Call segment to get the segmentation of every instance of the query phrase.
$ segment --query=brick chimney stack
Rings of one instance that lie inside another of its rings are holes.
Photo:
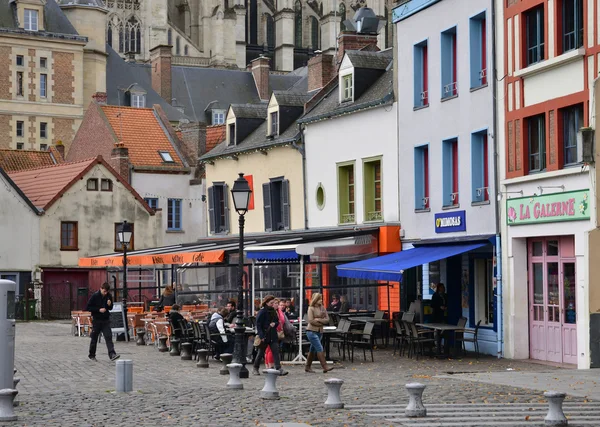
[[[128,148],[124,146],[123,142],[117,142],[111,152],[111,164],[123,179],[128,183],[130,182],[129,172],[129,168],[130,164],[129,161]]]
[[[334,62],[334,56],[329,54],[321,54],[311,58],[308,62],[308,91],[310,92],[314,90],[323,88],[336,74],[336,70]]]
[[[168,104],[172,101],[171,78],[171,69],[172,47],[168,45],[159,45],[150,50],[151,62],[151,67],[152,87]]]
[[[61,162],[65,160],[65,148],[63,143],[60,140],[56,142],[54,146],[58,152],[61,156],[60,162],[61,160]]]
[[[368,46],[367,50],[374,51],[380,51],[377,46],[378,36],[377,34],[361,34],[351,31],[342,31],[338,37],[338,51],[337,64],[339,65],[343,58],[345,51],[350,50],[360,50]]]
[[[265,57],[261,55],[259,58],[254,59],[251,63],[251,69],[258,92],[260,100],[268,100],[270,95],[269,84],[269,73],[270,69],[269,64],[269,58]]]
[[[102,105],[106,105],[107,103],[107,93],[105,92],[96,92],[92,97],[93,100],[98,104]]]

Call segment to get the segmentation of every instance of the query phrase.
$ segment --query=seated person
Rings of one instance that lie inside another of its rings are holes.
[[[285,310],[284,312],[287,318],[291,320],[291,319],[295,319],[298,317],[295,313],[295,307],[294,307],[291,299],[286,299],[285,302]]]
[[[213,314],[210,320],[208,327],[211,334],[211,339],[215,341],[216,345],[215,352],[215,359],[220,359],[220,354],[225,353],[232,353],[233,349],[234,341],[231,336],[228,337],[225,329],[224,318],[229,314],[227,308],[222,308]]]
[[[339,300],[339,299],[338,295],[333,295],[331,304],[330,305],[328,309],[328,311],[339,312],[341,308],[341,303]]]
[[[173,329],[173,334],[176,338],[181,339],[183,334],[179,321],[183,321],[187,328],[187,320],[180,314],[179,309],[180,311],[180,305],[174,304],[171,308],[170,312],[167,315],[172,325]]]
[[[350,305],[349,303],[346,295],[341,295],[340,300],[340,313],[348,313],[350,309]]]
[[[236,311],[236,302],[232,300],[229,300],[227,304],[227,309],[229,313],[225,319],[225,323],[231,327],[235,327],[235,319],[237,314]]]

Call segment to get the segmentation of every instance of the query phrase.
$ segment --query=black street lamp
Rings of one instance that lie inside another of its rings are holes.
[[[239,178],[235,181],[231,191],[236,212],[239,214],[239,250],[238,273],[238,294],[237,313],[235,323],[235,343],[233,355],[233,363],[241,363],[243,367],[239,377],[248,378],[248,372],[245,366],[246,361],[245,348],[245,327],[243,317],[243,291],[243,280],[244,270],[243,272],[244,256],[243,250],[244,242],[244,227],[245,219],[244,217],[248,210],[250,198],[252,192],[247,181],[244,177],[244,173],[239,173]]]
[[[127,289],[127,248],[130,243],[132,235],[132,229],[131,225],[126,222],[128,221],[123,221],[123,223],[117,227],[117,236],[119,241],[122,246],[123,250],[123,264],[124,268],[123,285],[123,295],[122,304],[125,323],[124,325],[126,342],[129,342],[128,322],[127,317],[127,296],[128,298]]]

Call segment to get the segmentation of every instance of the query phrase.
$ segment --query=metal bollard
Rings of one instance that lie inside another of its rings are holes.
[[[205,349],[200,349],[195,353],[197,353],[199,360],[196,365],[197,367],[202,368],[208,368],[209,366],[208,359],[208,355],[209,351]]]
[[[233,355],[228,353],[220,354],[220,358],[223,364],[222,368],[219,370],[220,375],[229,375],[229,371],[227,367],[228,364],[232,363]]]
[[[406,384],[406,388],[409,395],[409,401],[408,405],[405,410],[405,415],[408,417],[426,417],[427,411],[422,401],[422,394],[426,387],[425,385],[418,383],[410,383]]]
[[[276,382],[277,378],[280,374],[280,371],[275,369],[267,369],[262,372],[266,374],[265,379],[265,384],[259,396],[263,399],[270,400],[277,400],[280,398],[279,393],[276,387]]]
[[[116,392],[131,392],[133,389],[133,360],[117,360],[116,365]]]
[[[182,343],[181,344],[181,359],[184,360],[192,360],[192,352],[191,354],[192,343],[188,342],[184,342]]]
[[[171,346],[170,355],[173,356],[180,356],[180,340],[176,339],[171,339]]]
[[[229,372],[229,380],[226,386],[230,389],[243,389],[243,385],[240,379],[239,374],[243,364],[235,363],[231,363],[227,365]]]
[[[168,338],[169,337],[162,335],[157,339],[159,340],[158,351],[161,352],[168,352],[169,350],[169,349],[166,344]]]
[[[328,394],[327,399],[324,404],[326,408],[333,409],[340,409],[344,408],[344,403],[342,403],[340,394],[341,388],[344,382],[343,380],[335,378],[331,378],[324,381],[327,388]]]
[[[13,389],[16,390],[17,388],[18,383],[20,382],[20,378],[13,378]],[[13,405],[14,407],[18,407],[20,403],[20,401],[15,397],[13,401]]]
[[[19,391],[12,389],[2,389],[0,392],[0,421],[13,421],[17,420],[17,416],[14,412],[13,401]]]
[[[136,332],[137,337],[136,344],[137,345],[141,346],[145,345],[145,335],[146,331],[143,329],[137,329]]]
[[[544,420],[546,426],[568,426],[568,421],[564,414],[562,406],[564,400],[566,396],[566,393],[564,393],[553,391],[549,391],[544,393],[544,395],[547,399],[549,404],[549,410]]]

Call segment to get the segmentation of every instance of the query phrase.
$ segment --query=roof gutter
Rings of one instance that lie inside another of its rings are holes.
[[[287,139],[283,139],[274,143],[267,145],[263,146],[253,147],[236,151],[229,151],[231,152],[217,154],[213,156],[204,155],[199,159],[199,163],[209,163],[219,159],[228,158],[238,155],[254,151],[259,151],[262,149],[267,149],[271,148],[285,145],[294,144],[298,137],[298,133],[292,137]]]
[[[357,112],[359,111],[384,105],[391,102],[393,103],[393,91],[382,98],[366,103],[355,105],[353,105],[339,109],[313,117],[306,119],[302,119],[298,120],[298,123],[305,124],[316,122],[342,115]]]

